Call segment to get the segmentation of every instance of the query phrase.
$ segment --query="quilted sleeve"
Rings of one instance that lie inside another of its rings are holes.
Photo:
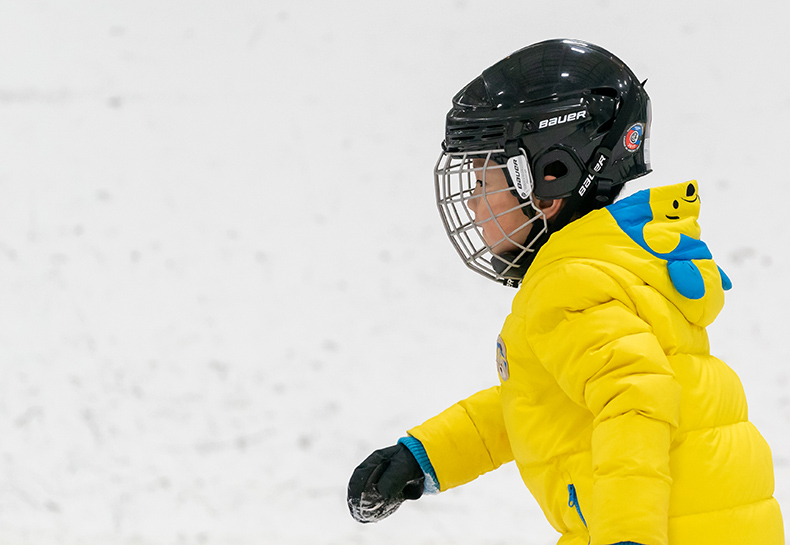
[[[436,416],[408,431],[409,435],[419,440],[425,449],[436,474],[441,491],[464,484],[487,472],[497,468],[502,464],[514,460],[505,428],[501,404],[499,397],[499,385],[477,393],[466,399],[455,404]]]

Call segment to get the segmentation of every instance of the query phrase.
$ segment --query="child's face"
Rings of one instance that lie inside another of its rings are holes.
[[[477,172],[477,184],[467,204],[475,217],[475,224],[481,227],[483,238],[495,254],[500,255],[505,252],[518,250],[515,243],[524,244],[532,228],[532,224],[528,224],[529,218],[523,213],[521,204],[509,186],[502,166],[489,162],[487,170]],[[473,164],[474,168],[483,168],[486,163],[485,159],[474,159]]]

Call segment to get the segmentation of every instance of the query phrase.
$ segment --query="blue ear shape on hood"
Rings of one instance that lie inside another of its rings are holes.
[[[667,262],[667,267],[672,283],[680,294],[690,299],[701,299],[705,294],[705,286],[701,273],[696,265],[691,260],[671,260]],[[721,278],[722,288],[726,291],[732,289],[732,282],[723,270],[717,265]]]
[[[705,294],[705,287],[703,278],[701,273],[697,266],[690,260],[674,260],[667,263],[667,267],[671,281],[679,293],[685,297],[696,300],[702,298]]]
[[[720,274],[721,276],[722,286],[725,291],[729,291],[732,287],[732,283],[728,276],[726,274],[721,268],[717,266]]]
[[[672,251],[662,253],[655,250],[645,241],[644,230],[646,224],[652,220],[654,216],[650,204],[651,190],[644,190],[607,207],[622,230],[641,247],[653,255],[667,262],[667,267],[671,281],[679,293],[685,297],[696,300],[702,298],[705,294],[705,284],[700,270],[691,260],[695,259],[712,259],[712,255],[704,242],[681,233],[678,244]],[[729,278],[718,265],[722,286],[725,291],[731,289],[732,284]],[[686,189],[685,185],[680,189]]]

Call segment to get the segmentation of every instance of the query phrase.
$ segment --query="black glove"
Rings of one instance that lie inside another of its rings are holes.
[[[390,515],[406,500],[415,500],[421,497],[424,487],[424,474],[419,464],[407,447],[400,443],[393,446],[375,451],[355,469],[348,485],[348,506],[353,518],[362,523],[376,522]]]

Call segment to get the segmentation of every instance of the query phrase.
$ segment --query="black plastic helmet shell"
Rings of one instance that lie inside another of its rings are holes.
[[[620,112],[626,102],[635,101],[625,130],[603,171],[598,174],[598,180],[608,180],[615,187],[651,171],[645,150],[650,128],[649,98],[636,76],[621,60],[601,47],[576,40],[557,39],[541,42],[519,50],[487,69],[455,96],[446,120],[445,150],[453,152],[505,149],[505,156],[512,156],[522,147],[527,153],[535,184],[534,194],[539,198],[552,199],[568,196],[581,184],[588,161],[611,127],[616,113]],[[606,197],[599,199],[596,207],[608,204]],[[637,144],[625,142],[630,133]],[[543,179],[547,174],[557,179],[548,182]]]

